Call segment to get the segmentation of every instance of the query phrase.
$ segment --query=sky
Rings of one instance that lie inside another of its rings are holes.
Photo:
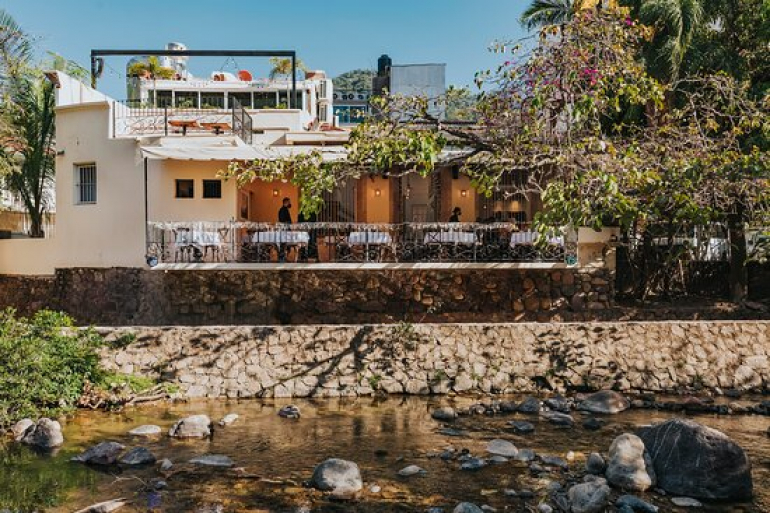
[[[325,70],[331,78],[350,69],[365,68],[376,69],[377,58],[386,52],[396,64],[447,63],[447,84],[460,86],[473,84],[474,72],[495,67],[503,57],[487,51],[492,41],[517,39],[526,35],[517,21],[528,0],[324,0],[273,0],[174,0],[4,0],[0,6],[12,15],[24,30],[36,38],[39,55],[54,51],[89,68],[90,49],[162,49],[167,42],[178,41],[193,49],[293,49],[310,68]],[[192,73],[202,76],[216,70],[250,69],[255,76],[263,76],[269,67],[264,59],[240,59],[232,63],[221,59],[196,58],[189,63]],[[110,57],[98,88],[119,100],[125,97],[125,58]]]

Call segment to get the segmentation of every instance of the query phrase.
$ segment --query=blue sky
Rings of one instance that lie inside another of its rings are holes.
[[[497,39],[516,39],[525,35],[517,21],[527,0],[392,0],[386,1],[352,0],[250,0],[175,0],[5,0],[2,5],[30,34],[37,36],[40,50],[52,50],[87,66],[91,48],[161,48],[169,41],[179,41],[194,49],[294,49],[310,68],[326,70],[330,77],[354,68],[375,68],[377,57],[387,52],[396,63],[446,62],[448,84],[467,85],[472,83],[474,71],[495,66],[501,58],[486,51],[489,43]],[[123,75],[126,60],[118,57],[107,60],[108,67],[100,84],[100,89],[117,98],[125,97]],[[224,59],[197,59],[197,63],[191,62],[192,71],[200,76],[223,66]],[[237,66],[255,71],[258,76],[268,68],[263,60],[238,60]],[[229,62],[226,71],[236,67]]]

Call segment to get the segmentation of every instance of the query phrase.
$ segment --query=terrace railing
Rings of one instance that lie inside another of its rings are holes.
[[[395,262],[411,263],[432,262],[562,262],[573,265],[577,262],[577,240],[564,234],[540,235],[526,225],[507,223],[480,224],[474,223],[416,223],[394,224],[328,223],[305,223],[288,225],[244,222],[213,223],[151,222],[149,226],[147,256],[159,263],[260,263],[283,262],[320,263],[333,262],[356,263]]]
[[[113,133],[115,137],[128,136],[181,134],[180,135],[211,133],[218,134],[233,134],[243,137],[245,128],[248,124],[248,131],[249,143],[251,136],[251,117],[244,109],[238,110],[236,119],[236,109],[210,108],[159,107],[149,106],[133,101],[118,101],[113,108]],[[239,127],[236,131],[236,123]]]

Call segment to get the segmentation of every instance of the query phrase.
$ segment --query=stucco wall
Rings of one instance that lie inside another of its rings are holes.
[[[55,270],[55,261],[57,253],[57,239],[37,239],[21,238],[0,240],[0,272],[9,275],[53,275]]]
[[[616,388],[620,390],[677,391],[687,387],[766,391],[770,376],[770,322],[653,322],[641,323],[474,325],[235,327],[123,328],[102,330],[109,340],[120,342],[103,351],[103,361],[109,368],[126,373],[137,373],[178,383],[184,393],[194,397],[316,396],[325,397],[368,395],[378,392],[420,394],[458,392],[505,393],[527,391],[546,386],[559,390]]]

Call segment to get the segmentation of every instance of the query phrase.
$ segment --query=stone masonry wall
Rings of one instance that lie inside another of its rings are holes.
[[[673,391],[688,387],[766,391],[770,380],[770,322],[665,322],[573,324],[569,323],[473,324],[412,324],[349,326],[105,328],[101,330],[113,346],[103,351],[103,361],[109,368],[126,373],[137,373],[177,383],[189,397],[327,397],[369,395],[377,392],[419,394],[458,392],[509,393],[551,387],[557,390],[614,388],[620,390]]]
[[[81,324],[114,325],[237,325],[386,323],[399,321],[464,322],[583,321],[600,319],[612,305],[613,281],[611,271],[602,268],[590,270],[564,269],[452,269],[430,270],[411,269],[263,270],[193,270],[165,271],[121,268],[105,269],[58,269],[54,277],[31,278],[0,275],[0,307],[14,306],[25,312],[43,306],[68,312]]]

